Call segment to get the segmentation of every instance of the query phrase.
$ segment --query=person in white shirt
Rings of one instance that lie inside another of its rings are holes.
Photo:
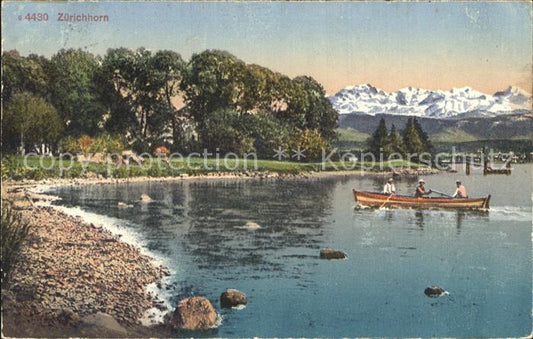
[[[460,180],[457,180],[456,183],[457,188],[455,192],[452,197],[455,198],[468,198],[468,196],[465,188],[462,184]]]
[[[396,189],[395,187],[393,178],[390,178],[386,184],[385,185],[383,189],[383,193],[385,194],[389,194],[391,195],[396,193]]]

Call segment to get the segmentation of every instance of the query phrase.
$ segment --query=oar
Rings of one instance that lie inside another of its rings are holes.
[[[380,209],[384,208],[383,207],[389,200],[394,194],[392,193],[385,201],[379,208]]]
[[[439,192],[440,191],[431,190],[432,193],[436,193],[441,195],[444,196],[451,198],[452,198],[452,196],[445,193]]]

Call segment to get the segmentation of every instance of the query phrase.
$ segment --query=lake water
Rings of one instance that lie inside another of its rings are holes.
[[[178,299],[194,295],[207,296],[222,315],[222,325],[210,336],[229,337],[349,337],[373,336],[424,337],[432,336],[465,337],[516,337],[531,333],[532,287],[532,219],[531,192],[532,165],[516,165],[511,176],[483,176],[478,170],[469,176],[458,174],[441,174],[426,177],[427,187],[443,192],[453,193],[455,178],[462,178],[471,198],[493,194],[489,213],[438,211],[354,209],[352,188],[363,190],[380,190],[386,180],[360,176],[281,180],[220,180],[85,186],[54,189],[53,193],[64,199],[59,204],[75,211],[102,216],[102,220],[126,237],[133,238],[164,261],[173,272],[162,292],[174,305]],[[225,288],[235,288],[248,294],[248,305],[243,310],[221,310],[217,299]],[[319,259],[319,250],[326,247],[343,250],[349,255],[347,260],[328,261]],[[397,188],[401,194],[412,194],[417,178],[398,180]],[[429,298],[424,293],[425,287],[438,284],[450,293],[438,298]],[[137,202],[141,194],[147,194],[155,200],[150,203]],[[262,228],[252,230],[244,227],[247,222],[258,223]],[[118,202],[125,202],[133,207],[118,207]]]

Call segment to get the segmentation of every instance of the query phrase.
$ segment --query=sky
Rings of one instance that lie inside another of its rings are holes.
[[[247,63],[261,65],[290,76],[310,75],[320,82],[328,93],[332,94],[347,86],[369,83],[384,90],[394,91],[407,86],[446,90],[455,87],[469,87],[490,94],[514,85],[532,93],[532,3],[528,1],[512,2],[422,2],[146,2],[2,2],[2,51],[17,49],[23,56],[33,53],[49,57],[62,48],[80,48],[102,56],[108,48],[125,47],[133,49],[144,47],[153,51],[166,49],[178,52],[186,59],[206,49],[219,49],[228,51]],[[106,22],[58,22],[58,13],[104,15],[110,19]],[[48,21],[25,21],[26,14],[47,13]]]

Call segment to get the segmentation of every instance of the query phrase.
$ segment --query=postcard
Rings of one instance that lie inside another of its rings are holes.
[[[532,286],[533,64],[533,4],[529,1],[480,2],[310,1],[149,1],[127,2],[2,1],[2,335],[9,337],[220,337],[224,338],[465,337],[530,337],[532,330]]]

